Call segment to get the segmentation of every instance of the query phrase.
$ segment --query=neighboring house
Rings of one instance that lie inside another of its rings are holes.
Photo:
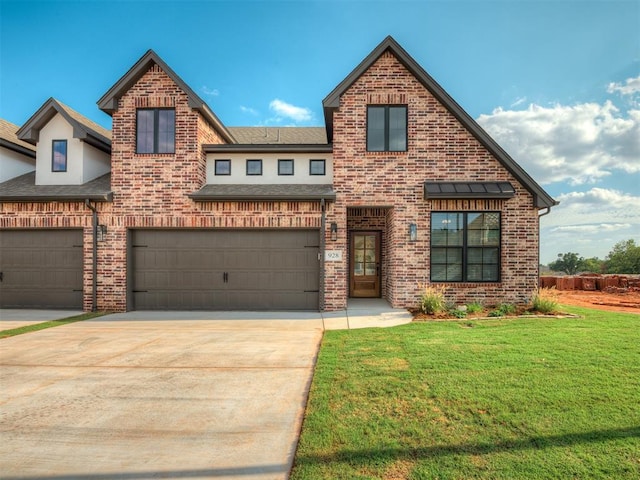
[[[557,203],[389,36],[324,99],[325,128],[226,127],[200,97],[150,49],[98,102],[99,108],[112,116],[112,135],[54,100],[49,100],[18,132],[19,138],[37,146],[36,171],[0,183],[1,305],[5,307],[59,307],[110,310],[150,309],[343,310],[349,297],[382,297],[395,307],[415,306],[425,285],[444,285],[449,301],[526,302],[538,285],[539,214]]]
[[[19,139],[16,133],[20,127],[0,118],[0,183],[10,179],[35,170],[36,148],[32,145]]]

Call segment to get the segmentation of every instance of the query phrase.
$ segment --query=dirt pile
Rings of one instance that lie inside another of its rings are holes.
[[[640,291],[627,289],[623,291],[600,291],[570,290],[563,290],[557,291],[558,295],[557,301],[561,304],[592,308],[609,311],[614,311],[640,314]]]

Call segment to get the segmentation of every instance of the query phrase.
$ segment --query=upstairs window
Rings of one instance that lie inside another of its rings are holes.
[[[136,153],[175,153],[175,109],[137,109],[137,130]]]
[[[324,159],[311,159],[309,165],[309,175],[326,175],[326,164]]]
[[[250,176],[253,175],[262,175],[262,160],[260,159],[248,159],[246,162],[246,175]]]
[[[216,159],[215,162],[215,175],[231,175],[231,160],[227,159]]]
[[[278,175],[294,175],[294,160],[292,159],[279,159],[278,162]]]
[[[367,151],[382,151],[399,152],[407,150],[407,106],[402,106],[386,105],[380,106],[376,105],[367,107]]]
[[[67,172],[67,140],[52,140],[52,172]]]
[[[500,212],[434,212],[431,216],[431,280],[435,282],[500,282],[500,245],[501,227]]]

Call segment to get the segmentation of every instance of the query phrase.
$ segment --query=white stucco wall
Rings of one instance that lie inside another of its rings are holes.
[[[207,154],[207,184],[331,184],[333,180],[332,156],[328,154],[297,154],[278,153],[263,154],[259,153],[221,154]],[[294,159],[294,175],[278,175],[278,159]],[[262,159],[262,175],[246,175],[246,163],[247,159]],[[309,162],[312,158],[314,160],[325,159],[325,175],[309,175]],[[227,160],[231,160],[231,175],[215,175],[215,160]]]
[[[61,115],[57,114],[40,130],[38,143],[37,144],[36,157],[36,185],[71,185],[82,184],[82,160],[83,156],[82,143],[80,140],[73,138],[73,128]],[[52,172],[52,140],[67,140],[67,172]]]
[[[36,185],[77,185],[85,183],[110,171],[110,155],[99,150],[73,137],[73,128],[61,115],[57,113],[40,131],[36,152]],[[52,172],[52,140],[67,140],[67,172]]]
[[[83,142],[83,183],[85,183],[109,172],[111,163],[110,160],[110,154],[104,152],[88,144]]]
[[[24,155],[4,147],[0,147],[0,183],[32,171],[35,170],[35,159]]]

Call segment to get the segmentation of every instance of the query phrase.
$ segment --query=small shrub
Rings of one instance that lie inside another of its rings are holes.
[[[454,317],[461,319],[466,317],[467,316],[467,312],[468,311],[455,308],[448,311]]]
[[[515,305],[506,303],[501,303],[492,311],[489,314],[490,317],[500,317],[505,316],[512,315],[516,313],[516,309]]]
[[[438,287],[426,286],[421,296],[420,307],[422,312],[428,314],[435,314],[444,311],[446,304],[444,294],[444,288]]]
[[[533,296],[531,300],[532,307],[530,308],[534,311],[545,314],[556,312],[558,309],[558,294],[555,288],[540,288]]]
[[[483,305],[479,302],[475,301],[467,305],[467,312],[472,314],[482,312],[484,309]]]

